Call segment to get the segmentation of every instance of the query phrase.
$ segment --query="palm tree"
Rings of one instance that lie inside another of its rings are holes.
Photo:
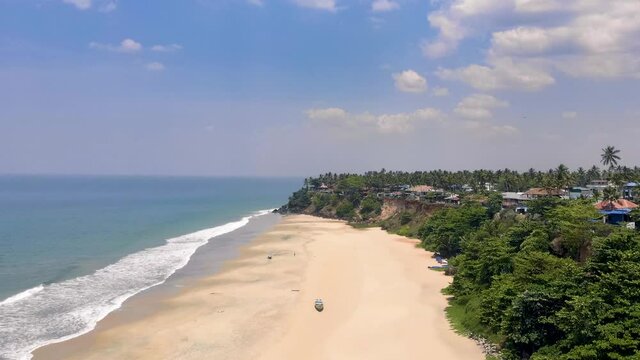
[[[567,166],[563,165],[565,164],[560,164],[556,169],[555,171],[556,181],[558,188],[564,188],[570,185],[573,179],[571,178],[573,177]]]
[[[617,201],[619,198],[619,194],[617,189],[613,187],[608,187],[603,190],[603,201],[604,201],[608,203],[607,205],[608,207],[612,207],[612,203]]]
[[[608,146],[603,149],[602,150],[601,159],[601,163],[606,166],[608,166],[612,168],[618,164],[618,161],[622,158],[618,155],[621,151],[612,146]]]

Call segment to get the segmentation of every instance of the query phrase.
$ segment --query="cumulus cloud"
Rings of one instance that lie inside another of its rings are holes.
[[[437,87],[433,89],[433,95],[438,97],[442,97],[450,95],[449,94],[449,90],[446,88],[441,87]]]
[[[430,58],[439,58],[450,54],[457,48],[458,42],[464,38],[466,34],[466,31],[461,24],[461,23],[449,17],[444,12],[435,12],[428,15],[428,20],[431,27],[438,29],[439,35],[436,40],[429,41],[425,41],[422,46],[423,53]]]
[[[476,135],[487,136],[514,135],[520,133],[519,129],[511,125],[498,125],[481,121],[468,120],[463,123],[463,129],[471,132]]]
[[[374,12],[386,12],[398,9],[399,8],[399,4],[397,2],[389,0],[374,0],[371,6],[371,10]]]
[[[325,108],[323,109],[311,109],[306,112],[308,118],[318,125],[341,129],[350,129],[358,131],[373,131],[381,134],[400,133],[406,133],[412,130],[417,124],[434,123],[442,123],[445,118],[443,113],[437,109],[433,108],[428,108],[420,109],[410,113],[400,113],[375,115],[367,112],[358,114],[351,113],[341,108]]]
[[[507,107],[509,106],[508,102],[500,100],[491,95],[481,94],[474,94],[465,98],[459,102],[454,110],[454,112],[464,118],[477,120],[482,119],[489,119],[493,117],[492,111],[495,109]]]
[[[395,87],[400,91],[404,92],[419,93],[427,91],[427,80],[422,76],[413,70],[406,70],[402,72],[394,74],[392,76],[395,82]]]
[[[342,119],[346,117],[348,113],[344,109],[338,108],[323,108],[319,109],[311,109],[307,111],[307,116],[311,119],[317,120],[334,119]]]
[[[131,54],[140,52],[143,48],[141,43],[137,42],[132,39],[128,38],[123,40],[122,40],[120,44],[116,45],[108,44],[104,44],[96,42],[91,42],[89,45],[90,48],[94,49],[114,52],[125,53]]]
[[[496,109],[505,108],[509,106],[508,102],[498,99],[493,96],[485,94],[473,94],[462,99],[454,109],[454,113],[459,116],[459,128],[463,131],[469,132],[476,136],[505,136],[519,134],[519,129],[512,125],[504,125],[496,124],[493,120],[493,113]]]
[[[155,72],[159,72],[165,70],[165,65],[159,62],[149,62],[151,63],[147,63],[145,66],[147,70]]]
[[[174,52],[178,51],[182,49],[182,46],[178,44],[170,44],[166,45],[155,45],[151,47],[151,50],[157,52]]]
[[[109,12],[114,11],[117,7],[117,0],[96,0],[97,4],[92,0],[62,0],[63,3],[69,4],[75,7],[80,10],[87,10],[91,8],[95,5],[100,12]]]
[[[466,67],[455,69],[439,69],[436,74],[442,79],[447,80],[454,80],[461,81],[479,90],[513,89],[528,90],[538,90],[555,83],[555,79],[541,67],[523,62],[517,64],[510,58],[495,59],[493,64],[487,65],[481,65],[473,64]]]
[[[529,90],[537,90],[554,83],[552,73],[557,72],[580,78],[640,78],[640,1],[618,0],[453,0],[441,3],[441,7],[428,15],[429,24],[438,32],[437,37],[424,41],[423,50],[428,57],[437,57],[450,54],[456,50],[460,42],[470,37],[491,37],[485,64],[474,64],[457,69],[441,71],[444,77],[464,81],[476,88],[485,90],[510,88]],[[488,79],[487,86],[481,83]]]
[[[337,5],[337,0],[292,0],[297,5],[303,7],[334,12],[338,10]]]
[[[99,8],[99,11],[102,12],[106,13],[114,11],[117,9],[117,1],[115,0],[105,1]]]
[[[63,0],[64,3],[72,5],[81,10],[86,10],[92,7],[92,0]]]

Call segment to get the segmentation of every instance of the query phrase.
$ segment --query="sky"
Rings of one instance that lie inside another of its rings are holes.
[[[563,163],[572,168],[597,164],[602,148],[610,144],[622,150],[623,165],[636,166],[640,145],[640,0],[99,0],[0,0],[0,174],[95,174],[239,176],[309,176],[327,172],[361,172],[369,170],[494,169],[547,169]]]

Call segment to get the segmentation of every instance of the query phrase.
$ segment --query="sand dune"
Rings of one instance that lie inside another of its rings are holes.
[[[37,358],[94,359],[274,359],[484,359],[481,349],[472,341],[456,334],[451,330],[444,314],[446,299],[439,291],[448,284],[449,279],[440,273],[428,270],[427,266],[436,263],[426,252],[415,248],[415,242],[401,237],[390,235],[378,229],[355,230],[341,222],[297,215],[286,217],[284,221],[245,248],[239,258],[228,263],[221,272],[185,289],[178,295],[165,300],[154,310],[132,320],[110,322],[91,333],[68,342],[47,347],[36,352]],[[313,307],[314,298],[323,298],[325,310],[319,314]]]

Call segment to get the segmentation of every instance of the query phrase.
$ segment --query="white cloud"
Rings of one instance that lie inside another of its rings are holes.
[[[165,70],[165,67],[162,63],[158,62],[152,62],[145,65],[145,66],[147,70],[155,72],[159,72]]]
[[[117,9],[117,2],[114,0],[109,0],[111,1],[107,1],[100,6],[99,11],[102,12],[106,13],[111,12]]]
[[[121,41],[120,45],[105,44],[94,42],[90,42],[89,47],[93,49],[109,51],[114,52],[126,53],[131,54],[140,52],[143,48],[141,44],[129,38],[128,38]]]
[[[515,0],[515,11],[519,13],[541,13],[562,10],[564,4],[563,1],[565,0]]]
[[[433,95],[438,97],[442,97],[450,95],[449,94],[449,90],[446,88],[441,87],[437,87],[433,89]]]
[[[462,99],[454,109],[454,113],[460,117],[460,126],[461,130],[471,133],[476,136],[504,136],[519,134],[519,129],[511,125],[502,125],[496,124],[492,121],[493,117],[493,111],[497,109],[509,107],[509,103],[486,94],[473,94]]]
[[[576,111],[567,111],[562,113],[562,117],[565,119],[573,119],[577,118],[578,114]]]
[[[439,33],[439,37],[434,41],[425,41],[422,46],[423,51],[425,55],[431,58],[438,58],[448,55],[456,49],[459,41],[465,37],[466,31],[459,22],[449,17],[442,12],[436,12],[429,14],[428,19],[431,26],[438,29]]]
[[[330,119],[341,119],[346,117],[347,113],[344,109],[338,108],[323,108],[319,109],[311,109],[307,111],[307,116],[311,119],[317,120]]]
[[[472,120],[468,120],[463,123],[462,128],[467,131],[471,132],[476,135],[489,136],[514,135],[519,133],[519,129],[513,126],[509,125],[498,125],[490,123],[483,121]]]
[[[178,44],[170,44],[166,45],[155,45],[151,47],[151,50],[157,52],[174,52],[178,51],[182,49],[182,46]]]
[[[396,2],[391,0],[374,0],[371,6],[371,10],[375,12],[386,12],[398,9],[400,5]]]
[[[501,58],[496,60],[491,66],[479,65],[474,64],[463,68],[453,69],[438,69],[437,74],[441,79],[448,80],[456,80],[461,81],[479,90],[515,89],[524,90],[538,90],[555,83],[555,79],[541,67],[534,64],[528,64],[523,61],[517,64],[511,58]]]
[[[416,72],[412,70],[406,70],[400,73],[393,74],[393,78],[395,81],[395,87],[399,90],[403,92],[419,93],[423,92],[427,90],[427,80],[422,76]]]
[[[92,7],[92,0],[63,0],[64,3],[73,5],[74,6],[78,9],[82,10],[86,10]]]
[[[141,44],[131,39],[124,39],[121,43],[118,49],[122,52],[131,53],[139,52],[142,48]]]
[[[406,133],[412,130],[417,124],[434,123],[442,123],[445,118],[442,112],[433,108],[428,108],[420,109],[411,113],[399,113],[374,115],[368,112],[357,114],[352,114],[341,108],[325,108],[323,109],[311,109],[306,112],[309,119],[313,121],[317,125],[345,130],[350,129],[359,132],[368,130],[383,134],[396,133]]]
[[[477,38],[490,37],[491,41],[485,64],[476,64],[456,70],[456,77],[479,89],[510,88],[536,90],[553,83],[553,72],[559,72],[579,78],[640,78],[640,1],[630,0],[451,0],[442,3],[440,8],[430,13],[428,18],[431,26],[439,32],[437,36],[424,42],[423,51],[428,57],[437,57],[450,54],[456,50],[460,42],[471,37]],[[488,79],[491,85],[484,86],[469,79],[474,76]],[[518,65],[509,67],[509,62]]]
[[[337,0],[293,0],[294,3],[299,6],[309,8],[334,12],[337,11]]]
[[[509,106],[508,102],[500,100],[490,95],[482,94],[474,94],[465,98],[459,102],[454,110],[454,112],[464,118],[477,120],[482,119],[490,119],[493,115],[492,110]]]
[[[107,13],[113,11],[117,8],[117,0],[94,0],[78,0],[62,0],[63,3],[69,4],[75,7],[80,10],[87,10],[95,6],[97,7],[98,11]]]

